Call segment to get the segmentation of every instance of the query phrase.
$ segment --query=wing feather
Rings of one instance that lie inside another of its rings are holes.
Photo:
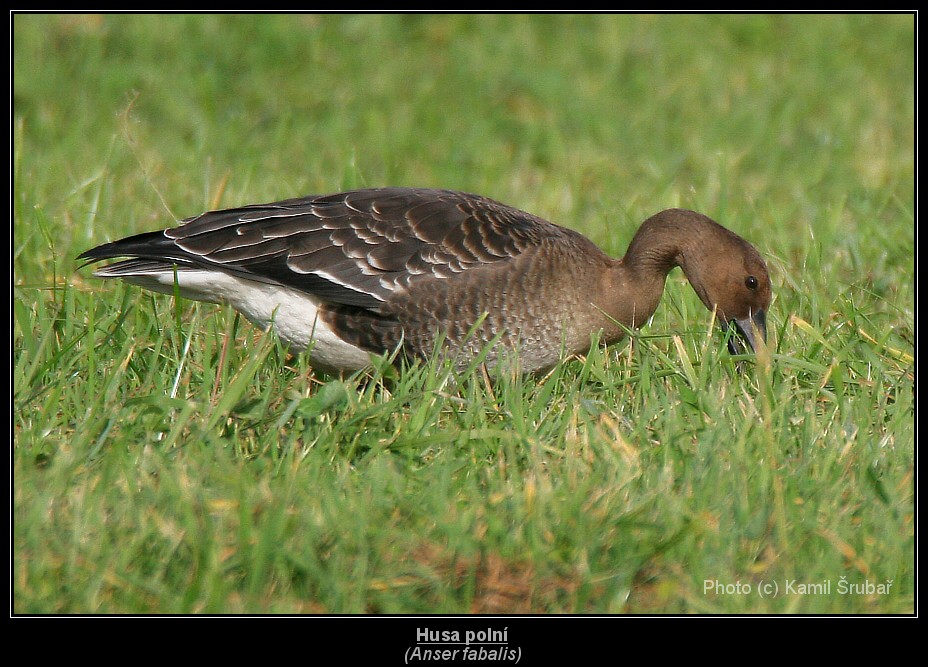
[[[417,281],[447,278],[479,266],[512,259],[547,237],[575,234],[532,215],[481,196],[444,190],[385,188],[308,197],[210,212],[190,218],[174,229],[140,235],[95,248],[80,256],[91,261],[123,256],[223,271],[265,282],[273,282],[309,292],[333,303],[375,309],[398,289],[411,289]],[[122,264],[119,272],[128,273],[132,264]],[[151,271],[152,264],[139,263],[138,267]]]

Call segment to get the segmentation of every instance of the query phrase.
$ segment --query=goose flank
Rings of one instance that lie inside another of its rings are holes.
[[[682,209],[666,209],[644,221],[622,259],[612,259],[583,235],[486,197],[447,190],[382,187],[207,212],[183,221],[178,227],[135,235],[88,250],[77,257],[90,263],[113,258],[129,258],[95,270],[100,278],[118,278],[154,291],[173,294],[176,286],[182,297],[230,305],[260,327],[270,327],[297,352],[310,349],[312,365],[327,372],[350,372],[369,365],[370,354],[401,350],[407,358],[428,358],[439,342],[463,363],[494,340],[486,361],[492,367],[502,355],[515,351],[523,372],[538,372],[552,367],[563,355],[588,352],[595,331],[607,345],[622,339],[626,330],[644,325],[658,307],[667,274],[679,265],[706,308],[715,309],[720,323],[731,326],[752,350],[766,337],[766,315],[772,294],[765,262],[751,244],[702,214]],[[733,353],[742,349],[734,335],[729,340]]]

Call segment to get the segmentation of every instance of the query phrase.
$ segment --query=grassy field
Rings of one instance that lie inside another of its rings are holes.
[[[914,17],[901,15],[591,16],[15,16],[13,29],[12,613],[234,613],[690,613],[907,614],[915,608]],[[583,232],[619,257],[642,219],[670,205],[699,209],[751,240],[767,256],[774,285],[769,354],[734,361],[680,272],[673,272],[657,314],[632,342],[565,361],[544,379],[455,373],[435,363],[398,372],[384,362],[358,377],[327,379],[227,308],[192,303],[94,279],[73,260],[81,250],[124,235],[163,227],[206,208],[380,185],[426,185],[483,193]]]

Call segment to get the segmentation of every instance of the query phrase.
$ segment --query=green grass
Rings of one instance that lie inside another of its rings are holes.
[[[915,585],[914,20],[912,16],[169,16],[15,15],[13,19],[13,121],[12,592],[14,613],[913,613]],[[620,256],[641,219],[677,204],[701,210],[753,241],[769,260],[775,289],[769,356],[732,360],[695,295],[676,271],[653,320],[632,342],[563,363],[544,379],[453,372],[437,363],[397,372],[388,365],[342,380],[323,377],[230,311],[93,280],[73,257],[97,243],[164,226],[209,207],[379,185],[425,185],[479,191],[581,231]],[[887,584],[888,591],[839,592],[839,583]],[[832,592],[791,592],[786,586],[827,582]],[[751,594],[722,594],[713,584],[751,584]],[[757,594],[775,582],[779,595]]]

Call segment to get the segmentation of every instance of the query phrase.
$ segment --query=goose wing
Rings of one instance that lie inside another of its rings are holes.
[[[258,281],[278,284],[306,292],[332,303],[377,310],[396,290],[407,289],[418,280],[441,279],[484,265],[510,260],[547,237],[571,234],[568,230],[525,212],[481,196],[445,190],[402,188],[383,188],[307,197],[209,212],[184,220],[179,227],[134,236],[89,250],[78,258],[93,261],[118,257],[133,258],[97,270],[101,277],[126,277],[148,271],[190,268],[216,270]]]

